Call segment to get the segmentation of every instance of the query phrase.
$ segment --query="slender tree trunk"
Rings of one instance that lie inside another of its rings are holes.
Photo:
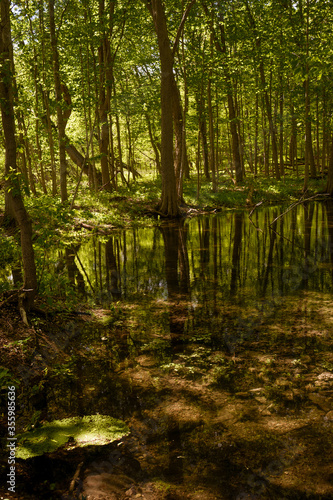
[[[44,25],[44,5],[43,0],[38,0],[39,27],[41,40],[40,53],[41,51],[42,77],[43,85],[37,85],[37,92],[35,89],[36,97],[36,109],[38,112],[38,90],[41,92],[43,105],[45,111],[47,122],[47,131],[49,146],[51,168],[52,184],[52,195],[55,196],[58,190],[56,165],[55,160],[55,153],[54,142],[52,132],[51,117],[48,92],[47,87],[47,78],[45,69],[46,65],[46,60],[45,39],[46,35]],[[44,178],[44,171],[41,167],[41,182],[44,193],[46,193],[46,184]],[[36,121],[36,134],[37,136],[38,121]],[[31,32],[33,37],[33,30],[31,25]]]
[[[160,155],[159,150],[154,137],[153,133],[152,126],[149,115],[148,113],[145,113],[145,117],[146,119],[149,136],[152,147],[154,151],[155,157],[155,161],[157,170],[161,175],[161,170]]]
[[[199,119],[200,134],[202,145],[203,156],[204,168],[204,173],[206,180],[210,181],[209,162],[208,146],[207,137],[207,131],[206,120],[203,114]]]
[[[188,159],[187,152],[186,129],[186,119],[188,111],[188,92],[187,73],[185,53],[185,49],[184,32],[182,35],[182,59],[184,79],[184,103],[182,125],[183,125],[182,138],[182,170],[186,179],[190,179],[190,172]],[[184,4],[182,10],[184,13]]]
[[[258,138],[259,118],[259,98],[257,93],[256,92],[255,103],[255,127],[254,148],[254,168],[255,176],[259,175],[258,174]],[[257,77],[256,75],[256,79],[257,81]],[[256,85],[257,87],[257,83],[256,81]]]
[[[26,314],[33,304],[35,296],[37,292],[37,284],[36,271],[32,241],[32,226],[24,205],[18,177],[16,176],[17,172],[16,142],[13,97],[13,82],[12,46],[10,20],[10,4],[9,0],[1,0],[0,5],[1,18],[0,37],[0,95],[2,122],[5,142],[5,172],[6,178],[5,189],[16,220],[20,229],[22,255],[24,275],[24,284],[22,292],[19,297],[20,311],[23,320],[27,323]]]
[[[321,172],[323,176],[326,168],[327,161],[326,160],[327,153],[326,155],[327,145],[327,120],[326,99],[326,93],[325,86],[323,90],[322,112],[322,159]]]
[[[242,161],[240,151],[240,140],[238,132],[238,119],[233,92],[232,79],[227,64],[224,71],[224,76],[227,89],[227,97],[230,128],[232,143],[232,149],[233,165],[235,173],[236,182],[243,182],[243,174]],[[227,51],[224,28],[224,24],[219,24],[220,38],[221,43],[218,42],[216,35],[215,34],[216,48],[224,55],[222,56],[227,57]]]
[[[209,158],[210,168],[212,175],[212,187],[213,193],[217,191],[216,173],[215,164],[215,155],[214,146],[215,146],[214,142],[215,138],[214,131],[214,122],[212,106],[211,85],[211,77],[208,81],[207,92],[208,109],[209,117]]]
[[[51,43],[53,62],[54,86],[57,105],[57,117],[58,139],[59,149],[60,171],[60,189],[62,202],[66,202],[68,198],[67,187],[67,172],[66,153],[65,130],[66,125],[63,114],[63,100],[60,75],[59,55],[58,53],[54,12],[55,0],[49,0],[50,37]]]
[[[310,107],[310,81],[309,72],[310,70],[308,61],[309,53],[309,19],[310,15],[309,10],[309,0],[306,0],[307,7],[306,20],[306,67],[305,65],[306,73],[306,79],[304,83],[305,91],[305,165],[304,184],[303,189],[304,193],[307,190],[309,177],[309,168],[312,176],[316,175],[316,171],[314,159],[312,140],[311,110]]]
[[[172,72],[173,87],[172,91],[173,115],[175,135],[174,158],[174,165],[176,180],[176,184],[177,194],[179,202],[183,202],[183,185],[184,167],[187,162],[186,148],[184,132],[185,128],[184,119],[184,113],[181,101],[180,93],[173,74]]]
[[[104,190],[112,191],[110,180],[109,161],[109,134],[108,113],[110,109],[110,104],[113,76],[113,63],[111,53],[110,39],[112,35],[113,25],[113,18],[115,1],[110,1],[109,24],[109,29],[107,32],[105,18],[106,14],[105,9],[105,0],[99,0],[99,20],[102,31],[102,39],[98,49],[99,65],[99,95],[98,104],[99,108],[100,134],[99,147],[101,158],[102,182]]]
[[[293,104],[292,103],[290,108],[291,118],[291,134],[289,146],[289,157],[293,171],[295,171],[295,168],[297,160],[297,124],[295,112]]]
[[[25,149],[25,156],[27,163],[27,167],[29,182],[32,192],[34,195],[38,195],[37,194],[34,177],[32,169],[32,164],[31,151],[32,147],[28,139],[28,133],[24,118],[22,114],[21,120],[22,130],[25,137],[24,137],[23,141]]]
[[[284,126],[283,128],[284,98],[283,87],[282,72],[280,75],[280,82],[279,103],[280,124],[279,145],[280,169],[280,174],[284,177],[285,173],[284,164]]]
[[[280,173],[278,157],[278,149],[277,144],[276,129],[275,124],[273,120],[272,109],[270,97],[267,90],[265,73],[263,60],[261,52],[261,39],[257,32],[256,22],[253,16],[248,2],[246,2],[246,6],[249,17],[250,23],[253,31],[253,35],[255,39],[255,47],[256,45],[259,61],[259,72],[263,96],[263,98],[269,124],[270,133],[272,144],[272,153],[275,176],[276,180],[280,180]]]
[[[197,108],[199,127],[199,139],[201,136],[202,147],[203,161],[204,169],[204,173],[206,180],[210,181],[209,162],[208,150],[207,135],[207,129],[205,111],[205,105],[203,93],[203,80],[201,81],[200,96],[201,97],[197,97]]]
[[[333,196],[333,136],[332,134],[331,144],[330,159],[329,157],[328,172],[326,188],[326,192]]]
[[[260,72],[261,82],[263,90],[264,95],[264,99],[269,126],[272,145],[272,152],[273,162],[275,173],[275,178],[280,181],[280,172],[278,158],[277,140],[276,135],[276,130],[275,125],[273,121],[272,111],[270,99],[266,87],[266,82],[263,63],[261,59],[259,69],[260,67]]]

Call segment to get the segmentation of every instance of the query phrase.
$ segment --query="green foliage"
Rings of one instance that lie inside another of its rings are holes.
[[[214,362],[218,361],[217,365],[212,371],[212,384],[219,387],[223,387],[230,388],[233,384],[235,379],[238,375],[237,368],[233,361],[226,358],[221,355],[218,360],[216,358]]]
[[[9,385],[13,385],[17,386],[20,384],[19,380],[14,377],[10,371],[10,370],[4,367],[0,366],[0,386],[1,390],[5,390],[7,389]]]
[[[16,170],[12,167],[9,167],[9,174],[5,175],[5,179],[7,183],[7,192],[11,193],[13,197],[17,196],[23,191],[26,196],[30,194],[28,185],[27,181],[21,172]]]
[[[20,269],[20,249],[15,236],[7,236],[5,233],[1,234],[2,232],[0,228],[0,293],[10,289],[12,285],[12,273],[13,269]]]
[[[20,385],[20,381],[13,375],[9,369],[2,366],[0,366],[0,402],[3,408],[6,403],[8,391],[8,386],[16,385],[14,386],[18,387]]]

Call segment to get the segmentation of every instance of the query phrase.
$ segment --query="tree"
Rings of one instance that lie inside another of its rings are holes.
[[[13,49],[11,36],[10,13],[10,4],[9,0],[1,0],[0,7],[1,12],[0,53],[0,95],[2,122],[5,142],[5,187],[9,203],[20,231],[24,278],[23,290],[19,297],[20,312],[23,319],[26,323],[26,312],[32,307],[37,290],[37,285],[36,270],[32,240],[32,225],[25,208],[22,196],[20,184],[20,178],[17,166],[17,159],[15,129],[13,83],[13,58],[12,60]]]
[[[62,202],[66,202],[68,198],[67,189],[67,174],[66,151],[66,140],[65,135],[66,121],[64,116],[65,102],[64,103],[62,88],[60,74],[59,55],[58,51],[55,24],[55,12],[54,10],[55,0],[49,0],[49,10],[50,32],[50,36],[52,52],[53,62],[54,86],[57,105],[57,115],[58,137],[59,150],[60,170],[60,189]]]
[[[177,142],[178,148],[181,148],[183,143],[181,136],[183,128],[182,124],[183,114],[181,110],[180,95],[175,79],[173,70],[174,64],[174,57],[186,19],[195,0],[191,0],[184,13],[178,29],[172,49],[169,37],[167,24],[167,20],[162,0],[152,0],[146,4],[153,18],[155,30],[157,36],[161,68],[161,160],[162,192],[160,204],[158,210],[164,215],[170,217],[176,217],[180,215],[180,201],[178,193],[183,192],[177,184],[182,181],[179,170],[177,180],[174,164],[173,127],[173,120],[176,115],[177,127]],[[182,154],[178,152],[177,157],[181,158]]]
[[[229,118],[232,141],[232,151],[233,163],[237,182],[241,182],[243,179],[242,163],[240,153],[240,140],[237,125],[238,120],[233,92],[233,84],[228,61],[224,16],[221,8],[219,8],[216,21],[219,34],[216,31],[214,25],[214,12],[209,10],[205,2],[202,1],[202,5],[205,13],[209,21],[212,35],[212,40],[218,53],[222,55],[224,76],[227,92],[227,98]]]

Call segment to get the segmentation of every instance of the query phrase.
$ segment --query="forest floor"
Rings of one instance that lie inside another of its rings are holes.
[[[57,313],[48,318],[32,313],[29,327],[23,325],[16,308],[8,305],[2,311],[0,326],[1,397],[3,404],[9,383],[17,385],[17,432],[63,416],[57,399],[61,391],[71,393],[70,387],[77,384],[77,373],[66,373],[76,357],[96,371],[111,361],[110,377],[116,377],[123,417],[131,431],[129,436],[103,447],[74,448],[69,444],[50,454],[25,460],[16,459],[16,495],[3,489],[8,471],[7,450],[1,453],[1,479],[0,498],[13,500],[52,499],[126,500],[136,498],[149,500],[184,499],[194,500],[287,499],[329,500],[333,498],[333,479],[330,459],[333,447],[333,373],[331,297],[308,293],[279,307],[256,327],[256,339],[246,337],[231,349],[205,347],[190,343],[183,349],[176,349],[172,364],[166,364],[161,353],[138,346],[129,354],[125,336],[132,318],[132,305],[124,305],[121,317],[114,323],[111,311],[95,308],[86,315],[63,314]],[[81,398],[102,413],[110,410],[110,395],[104,395],[101,389],[93,396],[91,392],[94,381],[88,369],[88,376],[81,378]],[[235,312],[232,308],[223,311],[224,321],[232,328]],[[0,424],[1,438],[7,438],[6,414],[2,413]],[[88,354],[77,341],[79,335],[95,354]],[[152,314],[163,314],[156,303],[152,308]],[[112,350],[103,340],[112,338]]]

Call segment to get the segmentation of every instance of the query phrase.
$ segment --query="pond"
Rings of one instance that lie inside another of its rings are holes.
[[[132,433],[123,439],[121,447],[100,449],[82,468],[75,498],[98,498],[97,492],[107,498],[266,499],[333,498],[332,472],[328,460],[332,456],[333,382],[332,328],[333,324],[333,208],[328,202],[297,205],[286,213],[280,208],[257,209],[253,213],[233,211],[199,216],[150,228],[121,231],[109,236],[95,236],[78,246],[59,251],[57,259],[58,274],[67,273],[77,293],[92,306],[92,314],[69,318],[64,333],[61,356],[46,377],[42,400],[33,405],[49,420],[78,415],[102,414],[125,420]],[[50,326],[49,342],[56,340]]]

